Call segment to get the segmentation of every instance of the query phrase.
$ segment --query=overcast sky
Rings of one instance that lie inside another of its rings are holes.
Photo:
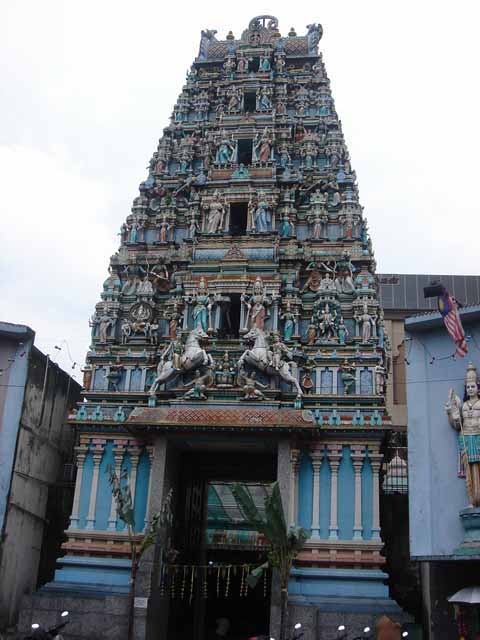
[[[320,43],[337,108],[357,176],[380,272],[478,274],[478,215],[479,90],[478,85],[480,3],[476,0],[409,0],[400,2],[363,0],[321,3],[229,1],[197,2],[154,0],[121,1],[117,0],[21,0],[0,4],[0,110],[1,320],[28,324],[37,332],[36,345],[67,369],[71,367],[65,340],[75,361],[82,364],[89,341],[88,320],[98,300],[110,257],[118,247],[117,233],[146,174],[145,167],[169,118],[187,70],[197,53],[201,29],[214,28],[222,40],[231,28],[238,38],[252,17],[264,13],[276,15],[284,36],[293,25],[301,36],[310,22],[321,22],[325,34]]]

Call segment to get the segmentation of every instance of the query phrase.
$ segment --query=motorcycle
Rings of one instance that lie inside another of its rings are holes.
[[[34,623],[31,625],[32,633],[24,638],[24,640],[63,640],[63,636],[59,632],[69,623],[69,620],[65,620],[59,624],[49,628],[45,629],[38,623]],[[61,618],[65,618],[69,615],[69,611],[63,611],[61,614]]]

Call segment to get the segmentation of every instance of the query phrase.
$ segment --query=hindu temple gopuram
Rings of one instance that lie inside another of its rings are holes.
[[[158,543],[141,564],[135,603],[135,638],[214,638],[217,625],[226,624],[232,639],[276,632],[279,598],[270,574],[253,590],[246,584],[247,573],[265,559],[268,542],[246,522],[231,493],[231,482],[246,482],[260,505],[271,482],[279,480],[289,524],[305,527],[311,535],[296,560],[289,585],[290,622],[303,622],[306,638],[331,638],[344,619],[357,631],[380,614],[401,611],[389,595],[380,521],[381,445],[391,425],[385,406],[385,390],[390,362],[389,342],[377,296],[374,256],[353,170],[319,47],[323,27],[310,23],[305,35],[280,35],[276,17],[254,17],[238,39],[231,32],[221,41],[213,30],[202,31],[199,51],[149,163],[148,174],[120,228],[120,247],[110,260],[108,275],[91,320],[92,338],[84,373],[84,400],[70,420],[78,433],[76,487],[71,519],[55,578],[42,592],[76,600],[71,607],[92,622],[95,637],[124,637],[113,631],[129,586],[130,562],[126,525],[118,516],[109,481],[109,468],[126,478],[131,489],[137,539],[141,539],[152,515],[169,506],[168,524],[160,530]],[[91,605],[102,600],[104,610]]]

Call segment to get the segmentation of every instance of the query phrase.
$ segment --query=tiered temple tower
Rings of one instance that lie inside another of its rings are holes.
[[[149,172],[122,227],[120,249],[110,260],[109,275],[91,321],[92,343],[85,368],[84,399],[72,421],[79,433],[75,499],[60,569],[51,588],[121,593],[127,591],[129,561],[124,524],[118,520],[106,473],[108,466],[129,472],[138,537],[171,486],[177,502],[176,545],[179,564],[205,562],[209,552],[221,564],[222,536],[205,536],[205,518],[192,502],[206,505],[208,480],[280,480],[289,521],[311,530],[311,536],[297,559],[290,586],[290,601],[298,607],[309,604],[338,615],[321,624],[325,631],[345,614],[383,612],[390,606],[383,568],[379,505],[380,446],[390,423],[385,407],[385,386],[389,363],[388,339],[378,301],[373,251],[353,171],[319,47],[323,27],[311,23],[305,36],[281,36],[274,16],[253,18],[238,40],[230,31],[225,40],[217,40],[215,31],[202,31],[199,54],[188,73],[171,118],[150,161]],[[143,587],[151,618],[153,603],[166,614],[168,594],[158,592],[158,566],[152,561]],[[187,542],[186,530],[199,530],[195,543]],[[231,537],[223,552],[236,551]],[[270,622],[275,629],[275,597]]]

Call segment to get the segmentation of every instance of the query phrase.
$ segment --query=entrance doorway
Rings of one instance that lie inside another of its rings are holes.
[[[250,572],[265,561],[267,549],[265,541],[246,521],[230,491],[234,482],[243,482],[261,508],[270,484],[276,476],[276,457],[273,452],[255,452],[260,448],[268,448],[267,444],[252,442],[235,445],[230,437],[230,445],[213,439],[203,452],[185,453],[180,458],[181,477],[176,518],[175,547],[179,552],[177,559],[164,572],[167,577],[162,591],[169,600],[168,640],[214,640],[219,618],[228,620],[229,631],[228,638],[232,640],[245,640],[252,636],[269,634],[271,576],[267,573],[252,590],[245,581]],[[237,448],[237,453],[221,449],[228,446]],[[243,459],[242,448],[251,452]],[[213,449],[219,449],[218,453],[208,453]]]

